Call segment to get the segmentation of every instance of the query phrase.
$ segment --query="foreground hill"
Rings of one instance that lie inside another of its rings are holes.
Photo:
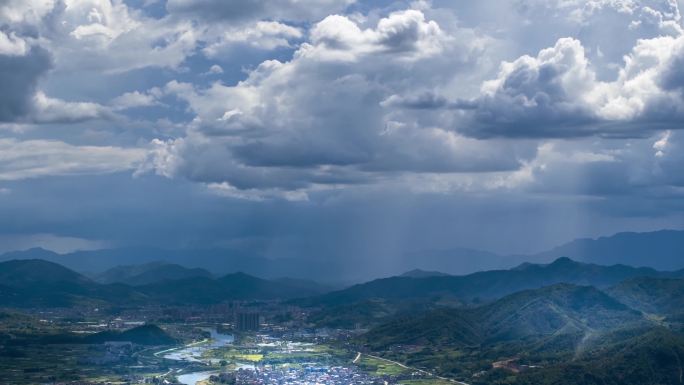
[[[512,269],[481,272],[463,276],[432,276],[423,278],[401,277],[394,277],[376,280],[324,295],[311,301],[315,305],[333,305],[348,304],[371,299],[382,299],[391,300],[451,298],[461,302],[474,303],[496,299],[523,290],[533,289],[560,283],[593,286],[601,288],[614,285],[626,279],[637,277],[669,277],[679,275],[683,272],[673,273],[660,272],[649,268],[636,268],[623,265],[603,266],[576,262],[566,258],[560,258],[549,264],[524,264]]]
[[[476,385],[608,385],[682,384],[682,357],[684,357],[684,336],[662,328],[654,328],[653,330],[600,347],[583,355],[551,364],[547,363],[534,369],[516,373],[502,370],[492,371],[482,376],[475,377],[469,384]]]
[[[88,284],[92,283],[89,279],[75,272],[60,265],[36,259],[30,260],[16,260],[0,263],[0,282],[5,285],[15,287],[27,287],[38,284],[51,284],[58,283],[78,285]]]
[[[170,336],[166,331],[155,325],[149,324],[122,331],[116,330],[108,330],[88,335],[69,333],[28,333],[24,334],[20,333],[9,336],[0,334],[0,340],[7,344],[15,346],[21,346],[31,344],[45,345],[64,344],[103,344],[109,342],[129,342],[139,345],[159,346],[164,345],[172,345],[178,343],[178,340]]]
[[[140,265],[133,265],[119,266],[115,267],[95,276],[96,281],[104,284],[115,283],[122,283],[133,286],[147,285],[164,281],[194,278],[211,278],[212,274],[203,269],[197,268],[187,268],[180,265],[163,262],[153,262]]]
[[[162,329],[155,325],[144,325],[123,331],[105,331],[88,336],[84,338],[84,343],[105,343],[111,341],[131,342],[135,344],[156,346],[163,345],[172,345],[178,342]]]
[[[644,277],[626,280],[606,290],[610,295],[633,308],[652,315],[669,316],[679,316],[684,315],[684,279],[655,278]]]
[[[101,285],[77,273],[57,264],[40,260],[4,261],[0,265],[0,306],[29,307],[65,307],[87,303],[129,303],[143,300],[143,295],[124,285]]]
[[[450,377],[471,385],[564,384],[620,385],[625,384],[679,384],[684,348],[684,340],[678,331],[662,327],[661,323],[630,308],[596,288],[566,284],[558,284],[547,287],[515,293],[483,306],[457,309],[442,309],[402,316],[372,329],[357,339],[361,347],[395,361]]]
[[[606,331],[629,325],[638,325],[646,322],[639,312],[631,309],[597,289],[590,287],[565,284],[559,284],[543,288],[520,292],[507,296],[487,305],[475,308],[441,309],[416,315],[404,316],[373,329],[363,336],[363,341],[373,349],[383,349],[393,345],[454,346],[466,347],[470,346],[489,345],[510,341],[521,343],[528,340],[555,338],[564,335],[583,335],[589,332]]]

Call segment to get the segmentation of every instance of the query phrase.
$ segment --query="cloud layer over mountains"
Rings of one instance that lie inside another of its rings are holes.
[[[501,252],[532,252],[575,237],[682,226],[684,219],[684,35],[680,1],[672,0],[485,0],[476,2],[359,0],[294,1],[142,0],[0,0],[0,187],[1,233],[26,237],[49,234],[52,239],[80,239],[99,244],[180,247],[201,245],[228,246],[268,255],[315,255],[344,258],[373,256],[373,263],[391,263],[393,255],[425,248],[474,247]]]

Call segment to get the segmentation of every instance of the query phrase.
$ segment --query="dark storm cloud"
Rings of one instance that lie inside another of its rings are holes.
[[[289,202],[278,200],[255,202],[213,196],[196,184],[159,178],[131,179],[127,174],[92,177],[49,178],[13,182],[7,185],[15,195],[14,201],[0,200],[0,231],[5,234],[53,234],[64,237],[77,237],[95,241],[105,239],[113,246],[128,245],[146,245],[167,248],[188,247],[207,248],[218,246],[236,249],[247,255],[266,255],[270,257],[304,257],[345,261],[349,264],[362,263],[368,278],[387,273],[404,251],[446,249],[457,246],[483,247],[504,253],[542,250],[573,238],[620,229],[640,229],[674,224],[674,219],[667,221],[660,218],[643,219],[644,212],[671,211],[676,208],[673,202],[623,196],[610,201],[561,199],[550,196],[532,200],[525,194],[510,194],[496,199],[479,193],[437,194],[413,194],[408,190],[383,191],[367,187],[313,196],[310,202]],[[626,219],[622,215],[625,211],[642,214]],[[522,227],[520,218],[526,218]]]
[[[314,19],[318,19],[342,10],[354,0],[307,0],[303,1],[289,0],[168,0],[166,4],[167,11],[172,14],[193,14],[207,20],[237,22],[253,20],[264,20],[308,21]]]
[[[2,84],[2,92],[0,92],[0,121],[11,122],[24,117],[31,112],[37,84],[39,79],[51,66],[51,58],[49,53],[42,48],[34,47],[29,50],[25,55],[0,55],[0,84]]]
[[[680,48],[680,50],[673,55],[673,57],[665,68],[659,79],[660,80],[659,84],[664,90],[673,91],[677,91],[681,93],[682,98],[684,98],[684,48]]]

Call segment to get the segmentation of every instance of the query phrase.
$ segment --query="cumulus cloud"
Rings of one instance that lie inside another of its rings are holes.
[[[0,24],[11,31],[0,33],[0,53],[10,50],[15,53],[25,51],[28,37],[53,54],[57,70],[97,70],[115,73],[148,67],[177,68],[195,48],[199,33],[188,20],[149,19],[140,10],[130,7],[122,0],[71,0],[65,1],[43,0],[31,0],[27,1],[9,0],[0,5]]]
[[[376,178],[380,172],[486,172],[517,169],[522,160],[534,155],[534,147],[527,143],[483,142],[437,127],[423,127],[417,124],[393,119],[382,103],[389,95],[434,81],[432,66],[470,60],[470,52],[477,49],[477,39],[464,41],[443,31],[435,21],[427,20],[422,10],[411,9],[392,13],[378,21],[373,28],[363,28],[350,19],[342,16],[329,16],[312,27],[309,41],[301,46],[289,62],[269,60],[262,63],[237,85],[229,86],[217,82],[205,89],[186,83],[170,82],[163,91],[186,102],[196,116],[190,124],[188,137],[176,140],[154,142],[157,147],[146,166],[165,176],[180,176],[207,183],[226,184],[232,188],[252,190],[263,188],[299,190],[330,185],[365,183]]]
[[[83,239],[116,239],[122,244],[158,243],[253,244],[282,257],[275,234],[287,233],[291,255],[398,255],[406,247],[492,246],[509,253],[511,245],[533,249],[577,235],[592,236],[619,230],[681,226],[684,207],[682,104],[684,88],[681,15],[675,0],[572,0],[388,2],[340,0],[200,0],[138,1],[116,0],[0,0],[0,82],[7,91],[0,95],[0,205],[0,232],[14,232],[19,217],[36,234],[53,234],[55,226]],[[143,219],[131,227],[131,212]],[[192,200],[192,211],[182,204]]]
[[[393,13],[386,18],[382,18],[374,29],[362,29],[353,21],[346,17],[337,15],[329,16],[315,25],[311,32],[311,50],[307,55],[315,55],[321,59],[342,60],[356,60],[360,55],[369,54],[387,53],[400,58],[418,59],[431,56],[440,53],[448,37],[434,20],[426,20],[424,13],[419,10],[410,9]]]
[[[595,117],[586,97],[596,85],[595,73],[591,70],[580,41],[570,38],[565,38],[558,41],[555,46],[541,51],[536,57],[524,56],[512,62],[503,63],[496,79],[483,83],[480,96],[472,104],[478,106],[472,110],[472,120],[463,124],[462,130],[473,136],[510,136],[514,137],[555,136],[570,136],[581,135],[587,124],[594,122]]]
[[[141,10],[121,0],[71,0],[63,2],[50,0],[21,1],[11,0],[0,5],[0,23],[11,27],[9,33],[0,28],[0,53],[23,54],[29,46],[24,35],[40,39],[41,45],[52,52],[59,71],[103,71],[107,74],[115,74],[152,67],[157,67],[182,71],[184,62],[201,48],[204,55],[218,58],[236,46],[251,46],[264,50],[290,46],[291,42],[304,36],[301,29],[280,21],[287,20],[298,22],[323,18],[331,12],[343,10],[352,1],[344,0],[311,1],[307,2],[286,0],[277,2],[265,1],[234,2],[216,1],[187,2],[183,0],[167,2],[169,13],[158,18],[149,17]]]
[[[167,18],[161,19],[152,19],[145,16],[139,11],[128,7],[122,0],[75,0],[63,8],[56,8],[49,18],[54,25],[52,30],[45,31],[49,44],[55,53],[55,59],[59,67],[65,69],[78,68],[92,70],[99,70],[115,73],[150,67],[157,67],[177,69],[196,48],[200,32],[187,20],[172,21]]]
[[[124,93],[110,101],[110,105],[116,110],[122,110],[160,105],[159,99],[161,96],[161,90],[158,88],[153,88],[145,92],[136,91]]]
[[[88,102],[69,102],[55,98],[50,98],[42,92],[38,92],[34,95],[32,109],[29,119],[34,122],[41,123],[74,123],[98,119],[111,119],[116,116],[109,108],[96,103]]]
[[[260,21],[253,25],[236,28],[228,26],[213,27],[208,29],[202,39],[208,42],[202,51],[207,57],[212,58],[224,56],[236,45],[247,45],[264,50],[270,50],[281,47],[291,47],[291,41],[302,38],[303,34],[300,29],[289,25],[274,21]]]
[[[585,49],[580,41],[572,38],[562,38],[552,47],[541,50],[536,57],[525,55],[511,62],[503,62],[497,77],[482,84],[479,96],[473,99],[461,99],[450,102],[438,96],[428,95],[418,99],[392,95],[385,103],[405,108],[449,108],[465,111],[454,115],[454,124],[459,131],[474,137],[567,137],[597,135],[649,135],[653,130],[679,128],[679,123],[684,115],[684,95],[682,91],[682,65],[684,35],[676,37],[666,36],[640,40],[626,57],[615,81],[600,81],[585,53]]]

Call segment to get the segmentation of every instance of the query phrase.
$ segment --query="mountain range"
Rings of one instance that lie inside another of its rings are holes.
[[[663,272],[648,268],[637,268],[624,265],[603,266],[578,262],[564,257],[549,264],[522,264],[510,270],[496,270],[457,276],[412,271],[406,275],[375,280],[336,291],[312,281],[293,279],[280,279],[266,280],[242,273],[235,273],[213,278],[207,271],[166,264],[151,264],[135,267],[123,267],[111,270],[99,276],[100,283],[54,262],[39,260],[14,260],[0,263],[0,305],[13,306],[67,306],[85,301],[101,303],[142,303],[152,300],[170,304],[199,303],[217,303],[230,300],[253,299],[297,299],[300,304],[328,309],[363,305],[367,311],[360,313],[370,315],[386,312],[392,314],[399,309],[409,310],[426,306],[457,305],[476,305],[490,302],[517,292],[563,283],[617,290],[630,301],[644,303],[643,307],[635,307],[642,311],[658,310],[658,298],[668,295],[675,298],[684,291],[677,278],[684,278],[684,270]],[[360,312],[337,312],[345,316]],[[378,309],[392,303],[390,309]],[[652,283],[647,279],[658,279]]]
[[[216,278],[201,276],[171,280],[163,280],[148,284],[135,286],[119,283],[104,284],[96,282],[59,264],[42,260],[14,260],[0,263],[0,306],[15,307],[66,307],[79,304],[118,305],[127,305],[151,303],[180,304],[206,304],[219,303],[231,300],[256,300],[287,299],[322,294],[326,289],[312,282],[295,280],[266,280],[240,273],[231,274]]]
[[[451,274],[465,274],[480,271],[511,268],[524,262],[546,263],[561,257],[568,257],[577,261],[604,265],[623,264],[633,266],[645,266],[660,270],[676,270],[684,268],[684,230],[661,230],[659,231],[638,233],[634,232],[625,232],[606,237],[577,239],[542,252],[529,254],[501,255],[480,250],[461,248],[442,250],[425,250],[406,253],[402,259],[402,267],[404,271],[409,269],[436,270]]]
[[[673,272],[663,272],[648,268],[637,268],[623,265],[604,266],[577,262],[563,256],[549,264],[538,264],[524,263],[512,269],[485,271],[462,276],[429,276],[421,278],[414,278],[410,276],[400,276],[380,279],[357,285],[341,290],[332,292],[310,300],[314,304],[338,305],[349,304],[366,300],[377,299],[404,301],[414,299],[427,299],[448,298],[465,304],[490,301],[519,291],[563,283],[592,286],[603,288],[613,285],[630,278],[641,277],[670,278],[684,277],[684,270]]]
[[[266,258],[258,254],[241,250],[216,248],[168,250],[153,248],[125,248],[76,252],[61,254],[41,249],[33,249],[11,252],[0,255],[0,261],[19,259],[40,259],[58,263],[76,271],[97,277],[106,270],[120,266],[141,265],[157,261],[207,270],[217,275],[241,272],[268,279],[287,277],[302,279],[314,279],[336,284],[352,281],[360,282],[375,277],[397,275],[410,270],[437,271],[448,274],[461,275],[481,271],[512,268],[524,262],[547,263],[564,256],[582,262],[604,265],[621,264],[649,267],[660,270],[675,270],[684,268],[684,231],[671,230],[642,233],[622,233],[596,239],[579,239],[544,252],[527,255],[499,255],[485,251],[461,248],[442,250],[420,250],[400,255],[379,270],[363,269],[362,273],[356,266],[364,261],[355,261],[353,256],[346,260],[305,257],[291,258]],[[101,277],[102,282],[113,282],[105,277]]]
[[[156,261],[140,265],[134,265],[118,266],[107,270],[99,274],[94,275],[93,278],[97,282],[105,284],[116,283],[122,283],[133,286],[139,286],[157,283],[165,281],[195,278],[211,278],[213,275],[204,269],[198,268],[187,268],[180,265],[160,261]]]

